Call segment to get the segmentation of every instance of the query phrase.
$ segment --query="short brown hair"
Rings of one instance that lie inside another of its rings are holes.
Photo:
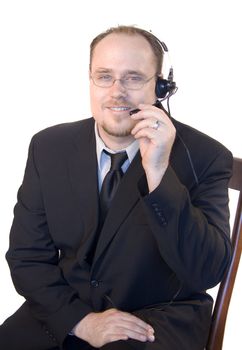
[[[107,36],[114,33],[115,34],[141,35],[143,37],[147,40],[150,45],[156,59],[156,74],[159,75],[161,74],[163,59],[164,52],[160,40],[150,32],[134,26],[128,26],[120,25],[122,26],[112,27],[103,32],[94,38],[90,45],[90,55],[89,68],[91,71],[91,66],[92,62],[93,54],[95,48],[98,43]]]

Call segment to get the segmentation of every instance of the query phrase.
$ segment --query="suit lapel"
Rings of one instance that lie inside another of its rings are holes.
[[[98,202],[99,198],[98,193],[98,180],[97,175],[98,171],[97,167],[96,146],[93,120],[88,119],[81,122],[81,126],[72,141],[72,149],[70,153],[68,164],[69,168],[69,173],[73,194],[73,198],[78,211],[80,212],[80,216],[84,229],[82,233],[82,240],[78,254],[80,260],[83,258],[89,248],[98,225]]]
[[[98,242],[94,259],[93,264],[94,265],[116,233],[119,227],[128,215],[132,209],[139,199],[140,195],[137,186],[139,179],[143,176],[145,176],[141,161],[140,153],[138,152],[131,164],[129,168],[123,177],[118,189],[112,202],[112,204],[109,210],[104,224],[102,230],[100,234],[100,238]]]

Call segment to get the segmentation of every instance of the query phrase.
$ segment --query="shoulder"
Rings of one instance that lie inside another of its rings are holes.
[[[51,140],[58,140],[62,142],[66,139],[67,140],[74,137],[80,133],[81,132],[87,132],[93,130],[94,124],[93,118],[87,118],[89,119],[85,119],[78,121],[72,122],[59,124],[57,125],[51,126],[40,131],[33,136],[33,139],[37,142],[41,142]]]
[[[84,120],[68,123],[64,123],[52,126],[42,130],[37,133],[32,137],[30,145],[30,150],[32,149],[33,153],[38,157],[50,159],[54,157],[64,156],[70,154],[76,148],[84,147],[87,142],[93,142],[94,138],[94,122],[93,118],[83,119]]]
[[[185,164],[190,164],[189,168],[192,168],[199,178],[206,174],[209,169],[213,169],[213,172],[219,172],[224,171],[229,174],[231,173],[232,163],[233,157],[231,152],[222,143],[208,135],[190,126],[173,119],[171,121],[175,124],[177,134],[176,141],[174,145],[173,152],[178,163],[182,166],[180,158],[184,160],[184,156],[186,159]]]
[[[173,122],[176,128],[177,135],[177,139],[178,139],[188,147],[189,147],[190,152],[194,153],[198,156],[210,157],[209,155],[212,157],[219,153],[232,154],[222,143],[210,136],[186,124],[177,121],[173,119]]]
[[[189,125],[185,124],[173,119],[173,122],[176,128],[177,132],[177,136],[184,139],[191,146],[200,148],[201,146],[204,147],[212,147],[213,150],[222,151],[229,151],[222,143],[210,136],[204,133],[199,130],[194,128]]]

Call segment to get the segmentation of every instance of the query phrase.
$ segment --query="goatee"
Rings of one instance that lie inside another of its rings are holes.
[[[102,125],[103,130],[109,135],[111,136],[118,137],[126,137],[131,135],[131,132],[133,128],[133,126],[122,130],[121,128],[121,130],[117,128],[113,128],[113,129],[108,126],[107,127],[104,123],[104,125]]]

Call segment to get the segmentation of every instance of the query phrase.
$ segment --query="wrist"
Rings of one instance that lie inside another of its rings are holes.
[[[168,165],[168,162],[167,164],[158,169],[157,168],[147,171],[146,172],[146,177],[149,190],[149,192],[151,192],[155,190],[159,185],[160,184],[165,173],[167,169]]]
[[[73,331],[72,329],[74,335],[81,339],[86,340],[86,335],[88,331],[88,323],[90,319],[94,316],[95,316],[95,312],[94,314],[93,312],[88,314],[82,319],[81,319],[73,329]]]

